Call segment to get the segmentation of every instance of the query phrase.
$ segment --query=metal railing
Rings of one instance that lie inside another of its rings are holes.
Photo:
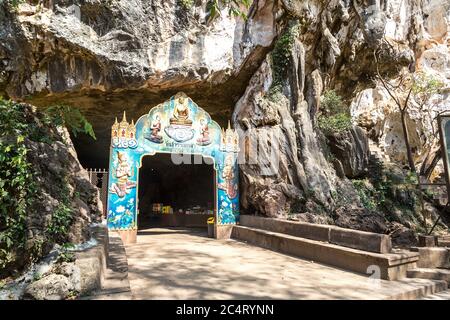
[[[100,199],[102,202],[103,206],[103,217],[106,217],[107,205],[108,183],[108,171],[105,169],[95,169],[89,168],[85,170],[87,170],[89,175],[90,182],[94,185],[98,187],[100,192]]]

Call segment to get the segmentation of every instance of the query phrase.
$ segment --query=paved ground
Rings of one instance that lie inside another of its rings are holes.
[[[197,230],[167,229],[154,228],[139,231],[137,244],[126,246],[129,270],[129,280],[133,299],[386,299],[406,291],[414,290],[429,282],[419,279],[391,282],[382,280],[376,285],[364,276],[281,254],[232,240],[215,240],[206,237],[205,233]]]

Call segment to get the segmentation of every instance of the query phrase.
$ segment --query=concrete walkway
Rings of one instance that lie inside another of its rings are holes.
[[[413,279],[392,282],[382,280],[374,284],[365,276],[292,257],[232,240],[216,240],[208,238],[204,232],[196,230],[168,229],[155,228],[139,231],[137,244],[126,246],[129,270],[129,278],[133,299],[383,299],[396,298],[409,292],[413,292],[433,283],[429,280]]]

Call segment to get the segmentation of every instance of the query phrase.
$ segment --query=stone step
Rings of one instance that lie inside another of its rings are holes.
[[[396,281],[399,283],[406,283],[406,286],[411,289],[405,289],[403,292],[394,294],[387,299],[391,300],[413,300],[424,299],[428,297],[432,297],[447,291],[447,282],[439,280],[417,279],[404,279],[406,280]]]
[[[419,260],[417,263],[418,268],[450,268],[450,252],[447,248],[435,247],[414,247],[409,250],[419,253]]]
[[[450,248],[450,240],[442,240],[438,239],[438,245],[441,247],[445,247]]]
[[[416,278],[434,280],[441,280],[446,282],[448,287],[450,283],[450,270],[446,269],[430,268],[416,268],[407,271],[407,276],[410,278]]]
[[[446,290],[432,295],[428,295],[422,298],[421,300],[450,300],[450,290]]]
[[[419,258],[418,252],[398,251],[383,254],[364,251],[345,247],[321,241],[307,239],[285,234],[243,226],[234,226],[231,235],[233,239],[244,241],[251,244],[278,252],[310,260],[351,271],[357,272],[363,274],[372,274],[374,270],[379,273],[381,279],[390,280],[394,280],[406,278],[406,271],[414,267]]]

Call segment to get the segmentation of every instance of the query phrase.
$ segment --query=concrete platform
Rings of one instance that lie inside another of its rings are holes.
[[[347,271],[253,246],[234,240],[216,240],[207,237],[205,232],[200,230],[168,229],[157,228],[139,231],[136,244],[126,246],[129,268],[128,273],[133,299],[320,299],[416,299],[426,295],[435,294],[445,289],[445,282],[420,279],[405,279],[401,281],[391,281],[372,279],[367,276]]]
[[[414,267],[419,257],[419,253],[406,251],[381,254],[354,249],[324,242],[306,239],[284,234],[258,229],[241,226],[234,226],[232,234],[232,238],[250,243],[261,247],[279,252],[345,269],[351,271],[366,274],[375,268],[379,268],[381,279],[394,280],[405,278],[407,269]]]

